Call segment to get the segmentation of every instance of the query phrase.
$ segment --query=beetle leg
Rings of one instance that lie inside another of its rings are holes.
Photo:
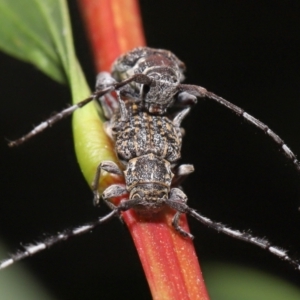
[[[99,205],[100,197],[100,195],[98,191],[99,183],[101,172],[101,170],[103,170],[109,173],[110,173],[123,176],[123,172],[122,171],[118,166],[117,164],[111,161],[102,161],[98,166],[95,175],[92,185],[92,190],[94,194],[94,197],[93,202],[95,206]],[[108,190],[110,188],[107,188],[104,192]],[[111,197],[106,197],[109,198]]]

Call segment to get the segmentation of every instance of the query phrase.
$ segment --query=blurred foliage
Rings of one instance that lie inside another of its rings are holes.
[[[46,290],[39,281],[37,277],[34,276],[20,264],[15,266],[1,271],[0,276],[0,300],[26,300],[41,299],[45,300],[56,299],[50,296],[51,293]],[[0,257],[2,258],[7,256],[7,252],[4,246],[0,242]]]
[[[203,266],[206,284],[210,294],[211,300],[288,300],[296,300],[300,299],[300,290],[294,286],[288,283],[283,280],[257,270],[245,267],[241,267],[233,264],[217,263],[208,263]]]

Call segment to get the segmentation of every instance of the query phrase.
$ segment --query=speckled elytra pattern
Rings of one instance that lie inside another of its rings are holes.
[[[180,155],[182,140],[180,129],[175,127],[170,119],[165,116],[160,116],[152,115],[146,112],[136,111],[135,113],[131,107],[128,111],[129,115],[127,121],[120,121],[119,119],[113,127],[113,131],[115,140],[116,141],[115,148],[118,155],[121,159],[129,160],[142,155],[151,153],[170,162],[174,162],[180,158]]]

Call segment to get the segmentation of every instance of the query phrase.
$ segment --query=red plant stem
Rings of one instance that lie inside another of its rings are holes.
[[[145,41],[141,21],[139,15],[139,8],[137,2],[133,0],[125,0],[121,1],[115,0],[78,0],[81,6],[81,10],[84,17],[87,30],[91,43],[97,71],[110,71],[111,65],[113,62],[119,55],[139,46],[145,46]]]
[[[127,211],[123,215],[124,220],[127,225],[132,236],[146,275],[151,291],[153,299],[170,299],[174,300],[195,299],[209,299],[193,244],[191,240],[183,238],[172,228],[171,221],[174,214],[173,210],[167,208],[160,213],[153,215],[147,219],[138,215],[132,210]],[[92,47],[97,71],[109,71],[114,60],[121,54],[138,46],[145,46],[145,41],[142,29],[138,5],[135,0],[78,0],[84,19],[88,34]],[[189,231],[185,215],[181,217],[181,226],[187,231]]]

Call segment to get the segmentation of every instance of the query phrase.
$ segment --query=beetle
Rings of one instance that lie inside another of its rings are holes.
[[[267,134],[280,148],[297,169],[300,170],[300,164],[295,155],[279,136],[266,125],[237,106],[200,86],[183,84],[184,64],[170,51],[145,47],[138,47],[119,57],[113,65],[111,75],[107,73],[100,73],[97,78],[95,92],[89,97],[51,117],[37,126],[30,132],[17,140],[9,142],[9,147],[17,146],[21,144],[92,101],[97,99],[102,105],[105,116],[109,120],[106,124],[106,131],[115,143],[115,148],[124,169],[119,168],[115,163],[107,161],[99,163],[92,186],[94,194],[94,204],[98,205],[100,198],[98,191],[98,186],[101,170],[125,177],[126,185],[112,185],[103,192],[102,198],[113,211],[94,222],[63,232],[32,245],[26,246],[24,252],[19,252],[0,264],[0,269],[6,267],[23,258],[34,254],[70,237],[87,232],[106,221],[128,209],[134,209],[141,213],[153,214],[166,205],[176,210],[172,223],[175,229],[184,237],[193,238],[193,236],[182,229],[179,224],[180,213],[186,213],[209,227],[235,238],[257,245],[291,264],[300,271],[299,263],[287,255],[287,251],[273,245],[268,241],[237,230],[233,230],[222,224],[209,219],[187,205],[187,197],[179,186],[180,182],[194,170],[192,165],[171,166],[180,158],[181,142],[181,122],[198,99],[205,98],[212,100],[224,106]],[[116,206],[110,202],[111,198],[121,196],[129,192],[129,198]],[[175,116],[169,112],[170,108],[176,110]],[[116,92],[117,100],[112,97],[111,92]]]

